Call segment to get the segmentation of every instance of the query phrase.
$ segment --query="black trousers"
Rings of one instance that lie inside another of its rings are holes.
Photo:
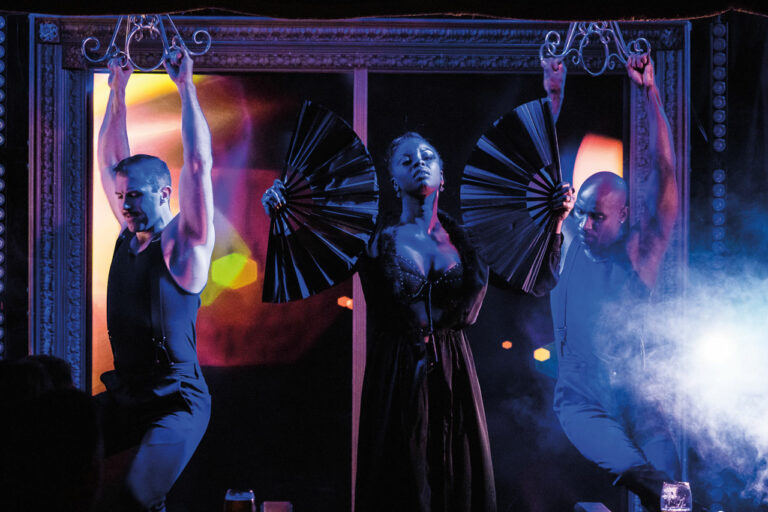
[[[138,450],[130,465],[124,484],[125,497],[122,504],[126,510],[165,511],[165,497],[191,458],[206,430],[210,416],[210,398],[204,381],[201,377],[195,380],[167,378],[162,385],[140,391],[130,391],[121,387],[104,392],[95,397],[103,432],[105,455],[109,456],[137,446]]]

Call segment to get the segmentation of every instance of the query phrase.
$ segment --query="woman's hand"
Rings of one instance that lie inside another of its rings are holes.
[[[276,179],[272,187],[268,188],[263,195],[261,201],[267,215],[271,216],[286,204],[285,192],[286,192],[285,186],[281,180]]]
[[[550,200],[550,206],[554,211],[559,212],[558,221],[558,225],[559,227],[568,216],[574,207],[576,197],[575,194],[575,189],[568,183],[562,183],[560,190],[556,191]]]

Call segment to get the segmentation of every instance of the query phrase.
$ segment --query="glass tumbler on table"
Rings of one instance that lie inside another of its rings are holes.
[[[661,498],[661,508],[662,512],[692,512],[692,497],[689,482],[663,482]]]
[[[228,489],[225,496],[224,507],[224,512],[256,512],[255,497],[252,490]]]

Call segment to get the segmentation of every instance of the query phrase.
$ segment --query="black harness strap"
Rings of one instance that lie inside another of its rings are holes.
[[[157,370],[169,369],[174,363],[171,358],[167,348],[167,339],[164,328],[163,315],[163,310],[161,296],[161,269],[160,265],[151,265],[150,270],[151,279],[150,294],[150,309],[152,329],[152,340],[155,350],[155,364]],[[161,243],[161,236],[158,236],[149,243]]]

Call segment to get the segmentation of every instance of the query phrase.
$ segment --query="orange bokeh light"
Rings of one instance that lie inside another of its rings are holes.
[[[338,298],[337,303],[340,307],[346,308],[352,310],[353,308],[353,300],[347,296],[343,296]]]
[[[575,159],[573,174],[573,185],[577,193],[580,187],[587,178],[597,172],[608,171],[623,177],[623,143],[618,139],[592,133],[587,133],[582,140]]]
[[[506,350],[507,350],[511,349],[513,345],[512,342],[507,340],[502,342],[502,348]]]

